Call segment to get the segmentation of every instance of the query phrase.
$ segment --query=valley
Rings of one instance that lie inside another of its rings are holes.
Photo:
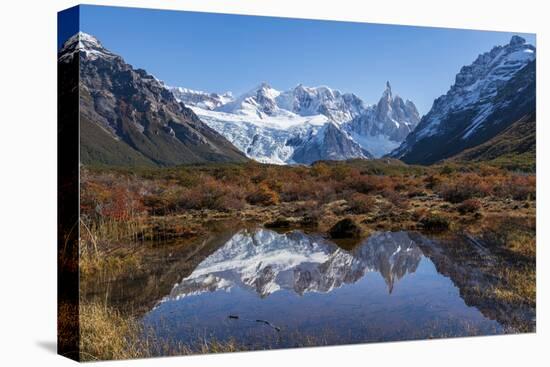
[[[78,88],[60,96],[61,103],[78,99],[80,136],[78,257],[70,270],[79,273],[80,289],[78,304],[61,305],[69,310],[61,325],[81,320],[80,359],[111,359],[372,342],[533,332],[536,328],[536,49],[518,35],[482,54],[459,70],[449,91],[436,98],[427,113],[421,116],[413,100],[401,98],[387,81],[377,102],[365,101],[357,95],[323,86],[312,87],[299,84],[281,91],[264,82],[236,97],[230,92],[197,91],[184,86],[170,86],[143,69],[134,67],[90,34],[80,32],[66,41],[59,51],[58,66],[61,84],[71,85],[71,72],[79,70]]]
[[[89,168],[82,171],[82,217],[80,266],[85,313],[96,309],[94,305],[106,302],[105,309],[123,313],[123,320],[143,320],[174,354],[187,353],[334,344],[346,340],[350,342],[393,340],[391,327],[383,327],[374,334],[360,332],[357,340],[344,337],[348,331],[341,323],[337,333],[324,335],[323,327],[333,315],[360,316],[352,309],[316,308],[324,321],[315,318],[318,328],[298,327],[308,298],[320,293],[336,303],[341,292],[357,297],[351,288],[372,287],[379,283],[374,274],[381,274],[380,302],[390,302],[388,308],[407,294],[409,274],[426,267],[451,279],[461,290],[457,299],[436,301],[447,311],[466,303],[477,312],[453,321],[456,315],[450,314],[429,327],[422,323],[400,332],[399,338],[443,337],[499,333],[530,332],[534,330],[535,284],[536,193],[534,176],[484,164],[459,164],[451,162],[435,166],[410,166],[395,160],[356,160],[344,162],[319,162],[311,166],[285,166],[254,163],[209,165],[176,168],[122,169]],[[226,305],[207,327],[215,332],[210,341],[213,349],[200,348],[201,335],[188,325],[191,315],[174,320],[174,328],[167,327],[163,319],[191,312],[200,298],[216,309]],[[279,332],[244,321],[229,322],[228,315],[237,315],[242,319],[259,318],[258,307],[266,307],[264,318],[285,332]],[[274,317],[280,296],[297,306],[286,311],[292,319]],[[370,325],[382,320],[395,320],[399,313],[371,318],[376,309],[364,306]],[[427,287],[434,293],[432,301],[440,297],[431,284],[410,285],[411,293]],[[262,242],[274,238],[277,248],[267,247],[264,254]],[[260,298],[247,296],[247,289],[255,290]],[[288,291],[297,292],[305,298],[286,295]],[[96,344],[87,344],[90,352],[96,352]],[[240,307],[230,307],[238,296]],[[303,258],[315,245],[320,248]],[[404,298],[405,304],[415,304],[411,299]],[[131,289],[140,289],[138,297]],[[182,347],[176,340],[186,340]],[[396,257],[400,250],[405,258]]]

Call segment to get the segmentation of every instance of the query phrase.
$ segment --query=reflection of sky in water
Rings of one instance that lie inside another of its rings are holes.
[[[476,308],[467,306],[450,279],[439,274],[433,264],[406,232],[377,233],[349,252],[319,236],[307,235],[298,231],[282,234],[263,229],[240,231],[215,252],[199,264],[190,275],[176,284],[169,295],[144,317],[145,323],[154,327],[160,336],[191,343],[203,337],[224,340],[234,338],[241,344],[259,348],[263,346],[291,346],[303,343],[300,338],[311,335],[317,340],[314,344],[327,344],[387,340],[399,340],[443,336],[488,334],[502,332],[498,322],[486,319]],[[255,320],[264,320],[281,329],[280,333],[266,324]],[[239,319],[229,319],[230,314]]]

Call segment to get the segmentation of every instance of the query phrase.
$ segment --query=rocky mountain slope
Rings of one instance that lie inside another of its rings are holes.
[[[456,76],[455,83],[446,94],[436,99],[431,109],[421,120],[416,128],[397,149],[389,155],[409,163],[430,164],[455,155],[464,150],[486,142],[526,115],[534,115],[536,107],[535,93],[536,51],[535,47],[526,43],[524,39],[514,35],[508,44],[495,47],[490,51],[480,55],[471,65],[464,66]]]
[[[98,40],[90,35],[80,32],[66,41],[58,55],[59,69],[68,68],[75,63],[79,63],[80,83],[81,163],[86,164],[131,165],[153,165],[166,166],[193,163],[239,161],[245,161],[246,157],[221,135],[201,121],[194,112],[176,100],[174,96],[162,83],[142,69],[135,69],[119,56],[104,48]]]
[[[524,171],[534,171],[536,164],[536,116],[533,114],[529,114],[516,121],[503,131],[486,142],[475,147],[466,150],[450,158],[451,161],[457,161],[494,162],[512,169],[520,169]]]

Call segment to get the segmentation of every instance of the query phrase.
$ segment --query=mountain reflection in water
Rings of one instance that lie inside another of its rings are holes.
[[[470,297],[463,298],[463,286],[490,287],[492,278],[478,269],[479,265],[469,257],[464,261],[438,242],[413,232],[377,232],[350,250],[344,249],[320,235],[296,231],[281,233],[261,228],[240,230],[228,237],[179,281],[143,318],[145,325],[153,328],[159,337],[191,344],[205,337],[221,341],[233,340],[251,349],[415,339],[438,337],[499,334],[508,332],[506,310]],[[468,244],[457,241],[450,248],[464,247],[469,254]],[[271,328],[254,320],[267,320]]]
[[[394,283],[408,273],[415,273],[423,253],[406,232],[390,232],[373,234],[361,245],[350,251],[346,251],[318,235],[310,235],[297,231],[281,234],[265,229],[242,230],[236,234],[222,247],[202,262],[191,274],[174,287],[167,299],[177,299],[187,295],[193,295],[238,287],[253,290],[263,298],[281,289],[290,290],[301,295],[307,292],[329,292],[346,284],[353,283],[360,279],[368,272],[379,272],[387,283],[389,294],[393,291]]]

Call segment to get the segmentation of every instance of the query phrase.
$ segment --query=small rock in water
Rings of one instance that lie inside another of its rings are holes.
[[[354,221],[349,218],[345,218],[336,223],[329,231],[330,237],[335,239],[342,238],[356,238],[360,237],[361,233],[361,229]]]

